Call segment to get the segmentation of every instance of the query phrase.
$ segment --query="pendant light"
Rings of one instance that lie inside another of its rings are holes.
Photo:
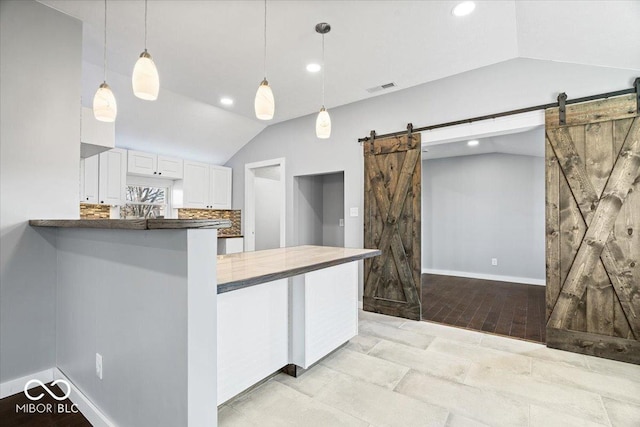
[[[117,115],[117,105],[115,97],[109,86],[106,82],[107,62],[107,0],[104,0],[104,50],[103,57],[104,77],[103,82],[99,87],[93,99],[93,108],[94,116],[97,120],[105,122],[114,122]]]
[[[261,120],[270,120],[274,117],[275,103],[273,93],[266,78],[266,68],[267,46],[267,4],[266,0],[264,2],[264,78],[257,91],[254,103],[256,117]]]
[[[147,0],[145,0],[145,7],[144,30],[145,35],[144,46],[144,50],[135,64],[132,76],[132,84],[134,95],[140,99],[152,101],[158,99],[159,87],[159,75],[153,59],[147,50]]]
[[[325,45],[324,40],[325,34],[329,32],[331,29],[330,25],[326,23],[318,23],[315,28],[316,32],[322,35],[322,106],[316,120],[316,136],[321,139],[328,139],[331,134],[331,120],[329,114],[324,105],[325,101]]]

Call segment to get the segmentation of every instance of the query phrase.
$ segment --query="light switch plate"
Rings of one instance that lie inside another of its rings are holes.
[[[96,375],[101,381],[103,378],[103,363],[102,356],[98,353],[96,353],[96,365],[95,367],[96,371]]]
[[[353,217],[358,217],[359,213],[358,211],[359,211],[358,207],[351,207],[350,210],[350,216]]]

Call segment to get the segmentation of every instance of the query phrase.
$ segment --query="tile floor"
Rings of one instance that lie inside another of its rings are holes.
[[[360,334],[345,346],[297,379],[281,373],[250,392],[235,398],[219,408],[219,426],[377,426],[493,426],[561,427],[581,426],[640,427],[640,366],[548,349],[543,345],[426,322],[409,321],[360,311]]]

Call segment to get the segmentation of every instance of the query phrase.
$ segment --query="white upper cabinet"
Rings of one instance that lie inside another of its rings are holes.
[[[127,151],[122,149],[112,149],[102,153],[81,160],[81,170],[80,203],[101,204],[119,206],[124,204],[125,200],[127,164]]]
[[[207,164],[196,162],[184,161],[183,196],[183,208],[209,208],[210,176],[210,166]]]
[[[99,154],[99,194],[98,203],[116,206],[124,204],[126,199],[125,193],[126,189],[127,161],[127,151],[122,149],[113,149]]]
[[[99,179],[99,155],[95,155],[81,160],[81,171],[80,202],[83,203],[97,204],[99,195],[99,187],[98,183]]]
[[[157,173],[157,155],[137,151],[129,150],[128,153],[128,173],[131,174],[151,176]]]
[[[230,168],[219,166],[210,166],[210,177],[211,181],[210,188],[211,193],[210,198],[210,204],[213,209],[231,209],[232,174],[232,169]]]
[[[128,173],[134,175],[148,176],[172,179],[183,179],[183,160],[176,158],[137,151],[128,150]]]
[[[182,159],[175,158],[166,156],[158,155],[157,158],[157,169],[158,175],[165,178],[178,179],[183,179],[183,165],[184,163]]]
[[[182,208],[219,209],[231,209],[231,168],[210,165],[198,162],[184,161],[184,179],[178,182],[174,186],[174,195],[175,207]]]

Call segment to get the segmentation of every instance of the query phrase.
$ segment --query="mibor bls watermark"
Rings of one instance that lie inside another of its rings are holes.
[[[31,414],[66,414],[79,412],[77,405],[64,402],[71,393],[71,388],[69,383],[65,380],[59,379],[52,382],[51,386],[59,385],[61,390],[67,389],[62,396],[58,396],[54,391],[41,381],[37,379],[32,379],[25,384],[24,391],[25,396],[33,403],[16,404],[16,413]],[[55,400],[59,403],[37,403],[43,398],[45,394],[41,393],[37,395],[32,395],[30,389],[33,384],[41,387]]]

